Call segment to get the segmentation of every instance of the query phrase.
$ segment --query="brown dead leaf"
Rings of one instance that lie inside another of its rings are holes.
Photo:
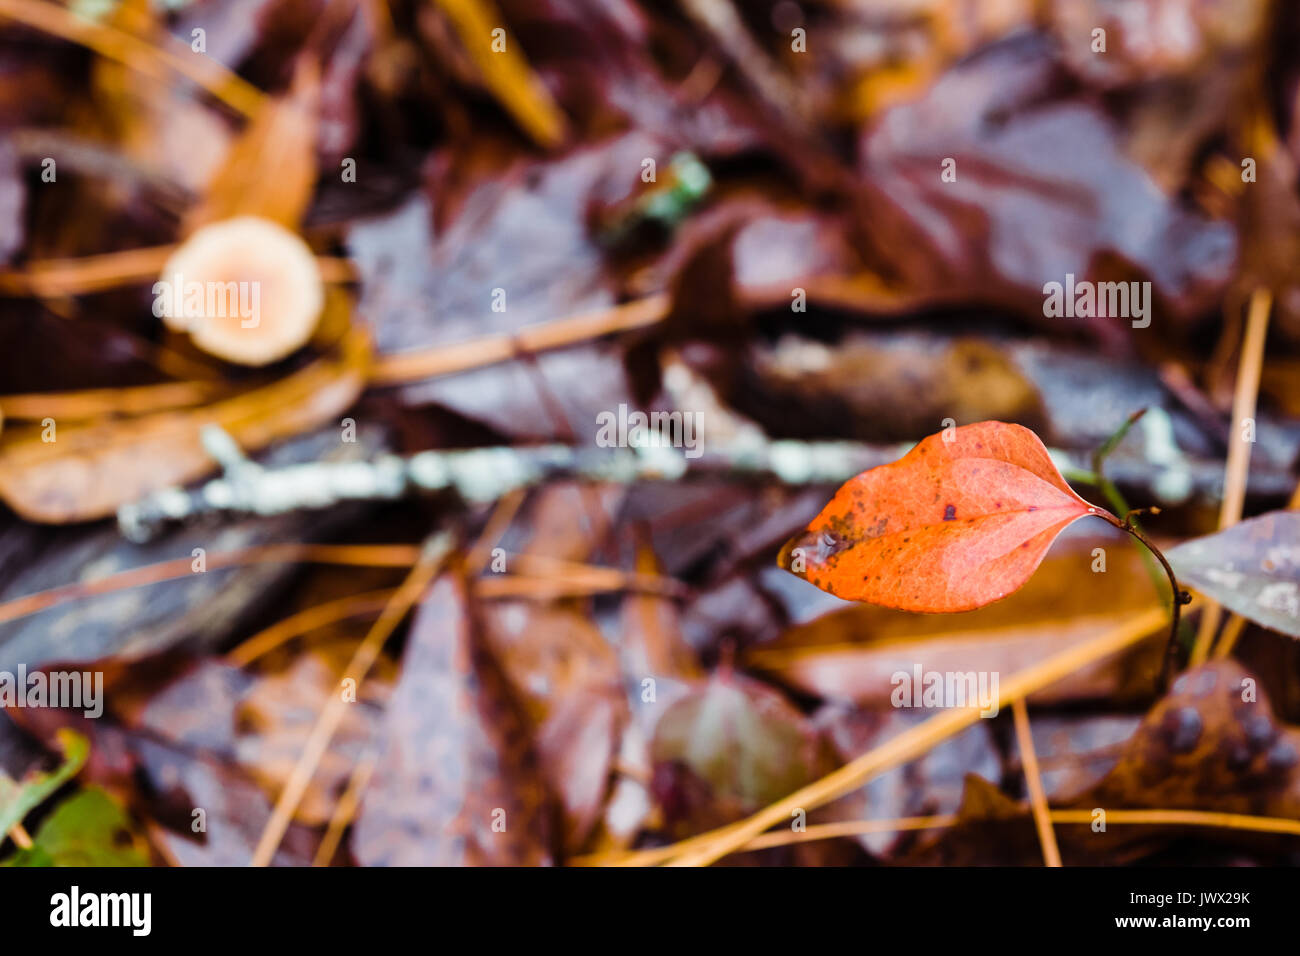
[[[779,677],[784,682],[827,699],[850,701],[866,707],[887,708],[896,685],[891,677],[901,671],[910,676],[918,665],[924,672],[971,671],[1011,674],[1067,645],[1086,640],[1125,621],[1156,603],[1157,596],[1135,546],[1117,537],[1081,533],[1063,538],[1022,590],[1000,602],[955,616],[909,615],[862,604],[848,605],[790,629],[777,639],[749,649],[741,659],[748,665]],[[1159,665],[1162,634],[1118,659],[1091,667],[1033,696],[1036,703],[1092,699],[1149,692]],[[1098,547],[1104,549],[1107,571],[1093,573]]]
[[[622,671],[630,692],[638,699],[642,696],[643,682],[648,678],[656,682],[656,699],[667,704],[689,685],[703,679],[704,673],[694,652],[682,634],[678,606],[671,599],[651,594],[630,593],[623,598],[620,619],[620,652]],[[647,542],[638,547],[636,566],[639,573],[663,574],[662,567]],[[634,708],[638,714],[652,713],[655,709]],[[644,729],[653,730],[653,721]]]
[[[921,843],[918,848],[898,861],[904,865],[970,866],[975,865],[1033,865],[1042,860],[1042,853],[1028,808],[1005,794],[993,783],[975,774],[967,774],[965,781],[961,805],[957,813],[957,821],[952,827],[939,831]]]
[[[976,338],[949,338],[913,333],[868,334],[853,332],[831,344],[790,333],[773,343],[760,341],[748,346],[738,361],[734,350],[728,348],[718,370],[728,384],[725,397],[734,408],[761,423],[772,437],[847,437],[869,442],[915,440],[933,431],[936,424],[950,417],[957,422],[996,420],[1018,423],[1038,431],[1047,423],[1037,391],[1000,347]]]
[[[255,681],[235,712],[239,735],[234,746],[239,764],[260,784],[270,800],[281,793],[290,778],[323,707],[323,702],[340,691],[341,672],[316,649],[298,656],[284,672],[267,675]],[[371,673],[358,689],[358,701],[348,710],[322,758],[295,813],[295,819],[314,827],[326,823],[344,786],[380,719],[374,705],[386,698],[390,687]]]
[[[911,817],[956,813],[961,805],[967,777],[998,778],[1002,765],[989,722],[982,721],[941,742],[911,763],[884,772],[859,789],[808,815],[810,823]],[[844,704],[828,704],[814,714],[813,721],[844,764],[928,719],[923,711],[897,709],[868,711]],[[881,831],[857,836],[858,843],[875,856],[888,859],[902,855],[919,840],[916,832]]]
[[[318,131],[320,103],[320,66],[306,55],[297,63],[291,88],[285,94],[267,99],[256,117],[252,119],[213,176],[201,201],[187,214],[183,231],[187,234],[208,223],[246,214],[274,221],[294,231],[298,228],[312,196],[317,176],[315,147]]]
[[[464,583],[450,573],[441,578],[421,606],[410,629],[400,677],[388,707],[383,749],[352,834],[353,855],[364,865],[539,865],[553,860],[550,804],[525,722],[495,661],[487,651],[471,614]]]
[[[1149,279],[1162,304],[1155,321],[1193,317],[1224,290],[1237,253],[1237,235],[1229,224],[1212,221],[1156,186],[1146,172],[1123,153],[1120,126],[1092,102],[1075,94],[1065,77],[1058,46],[1041,34],[1026,30],[976,51],[943,74],[921,100],[892,108],[864,131],[861,144],[863,218],[870,222],[874,252],[912,286],[972,299],[1013,304],[1025,317],[1042,321],[1044,283],[1065,281],[1067,273],[1092,279],[1128,278],[1134,269]],[[1129,333],[1129,323],[1112,318],[1073,320],[1112,342]],[[957,162],[956,180],[944,183],[938,170],[949,157]]]
[[[576,852],[589,834],[606,797],[608,778],[628,716],[614,651],[594,623],[574,610],[528,602],[496,602],[483,608],[484,637],[519,701],[530,732],[536,737],[541,772],[565,813],[565,850]]]
[[[110,137],[116,150],[196,193],[205,187],[227,154],[232,137],[227,122],[189,91],[161,83],[124,63],[108,58],[97,58],[92,65],[93,96],[84,106],[88,122]],[[120,4],[107,19],[107,23],[155,44],[166,30],[160,21],[161,11],[156,14],[147,0],[134,0]],[[109,180],[102,188],[121,189],[122,185]]]
[[[1093,789],[1073,802],[1078,807],[1151,807],[1204,810],[1300,819],[1300,729],[1278,723],[1257,679],[1233,660],[1213,662],[1181,674],[1173,683],[1170,693],[1150,711],[1123,751],[1115,769]]]
[[[207,406],[95,424],[77,424],[56,429],[56,440],[47,442],[34,432],[0,443],[0,497],[23,517],[36,522],[61,523],[98,519],[113,514],[118,507],[158,489],[195,480],[214,469],[215,463],[200,444],[200,427],[211,422],[222,426],[244,450],[251,452],[331,420],[354,402],[363,387],[371,348],[363,332],[356,329],[347,336],[337,354],[319,360],[277,382]],[[340,296],[325,308],[345,308]]]
[[[564,811],[564,847],[567,852],[576,852],[582,848],[600,816],[610,790],[610,777],[626,715],[626,704],[614,693],[584,688],[569,691],[557,697],[552,714],[537,730],[537,747],[541,768],[551,792],[557,797]]]

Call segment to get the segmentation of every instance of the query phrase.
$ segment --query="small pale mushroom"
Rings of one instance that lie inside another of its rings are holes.
[[[152,290],[155,296],[154,313],[172,329],[188,332],[196,346],[211,354],[241,365],[262,366],[286,357],[307,342],[316,328],[324,303],[323,283],[313,252],[299,236],[274,222],[256,217],[238,217],[203,226],[186,239],[169,258]]]

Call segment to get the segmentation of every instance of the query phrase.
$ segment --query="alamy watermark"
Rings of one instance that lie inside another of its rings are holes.
[[[703,421],[700,412],[682,411],[648,413],[638,410],[630,410],[625,403],[619,405],[617,411],[601,411],[596,418],[597,427],[596,444],[600,447],[629,447],[638,448],[664,446],[682,448],[685,457],[691,459],[700,457],[703,452]]]
[[[896,671],[891,677],[891,684],[895,686],[889,699],[895,708],[956,708],[979,707],[981,717],[992,718],[999,712],[998,672],[953,672],[925,671],[920,664],[915,664],[912,671]]]
[[[257,328],[260,323],[260,281],[186,281],[182,274],[178,273],[169,280],[160,280],[151,287],[154,295],[153,314],[157,318],[169,317],[175,319],[239,318],[241,328]]]
[[[151,931],[151,893],[147,892],[81,892],[79,885],[72,885],[68,893],[57,893],[51,896],[50,925],[54,927],[121,927],[131,929],[134,936],[149,936]]]
[[[1146,328],[1151,322],[1150,312],[1152,300],[1150,281],[1108,282],[1095,283],[1087,280],[1076,281],[1074,273],[1067,273],[1065,284],[1058,282],[1048,282],[1042,287],[1045,298],[1043,310],[1046,317],[1111,318],[1131,318],[1132,328]]]
[[[103,714],[103,671],[50,671],[36,670],[29,673],[25,665],[19,665],[17,672],[0,671],[0,708],[38,708],[81,709],[85,717],[95,719]]]

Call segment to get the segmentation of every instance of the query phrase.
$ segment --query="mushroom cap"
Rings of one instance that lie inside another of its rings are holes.
[[[196,346],[227,361],[250,366],[262,366],[286,357],[307,342],[316,328],[324,303],[323,283],[313,252],[297,234],[269,220],[248,216],[215,222],[197,230],[179,246],[166,263],[153,292],[159,296],[155,311],[170,328],[188,332]]]

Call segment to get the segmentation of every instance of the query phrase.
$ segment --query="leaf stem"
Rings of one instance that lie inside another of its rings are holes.
[[[1160,551],[1144,535],[1135,517],[1142,512],[1158,513],[1159,508],[1130,510],[1119,488],[1104,474],[1104,461],[1123,440],[1131,429],[1147,412],[1147,407],[1143,407],[1130,415],[1114,433],[1094,451],[1092,458],[1094,483],[1102,492],[1110,505],[1125,516],[1122,523],[1111,514],[1103,514],[1106,519],[1142,542],[1146,549],[1143,559],[1158,594],[1164,590],[1160,574],[1152,560],[1152,556],[1158,559],[1168,577],[1173,610],[1170,637],[1159,681],[1161,692],[1165,689],[1173,665],[1176,659],[1179,640],[1180,607],[1191,599],[1179,589],[1171,568]]]
[[[1181,606],[1191,600],[1190,595],[1180,589],[1172,568],[1163,554],[1149,538],[1135,526],[1133,519],[1137,512],[1129,512],[1123,520],[1103,509],[1097,508],[1094,513],[1119,529],[1135,537],[1159,562],[1168,577],[1172,595],[1172,609],[1170,634],[1167,644],[1158,684],[1160,691],[1164,692],[1178,654],[1178,637]]]
[[[1094,452],[1092,458],[1093,473],[1089,482],[1101,490],[1111,508],[1116,512],[1125,515],[1125,520],[1140,530],[1140,525],[1129,519],[1134,515],[1117,486],[1104,473],[1104,461],[1126,436],[1131,428],[1145,415],[1147,408],[1143,407],[1129,416],[1123,424],[1104,442]],[[1161,592],[1163,583],[1158,570],[1148,554],[1144,554],[1143,559],[1157,591]]]

